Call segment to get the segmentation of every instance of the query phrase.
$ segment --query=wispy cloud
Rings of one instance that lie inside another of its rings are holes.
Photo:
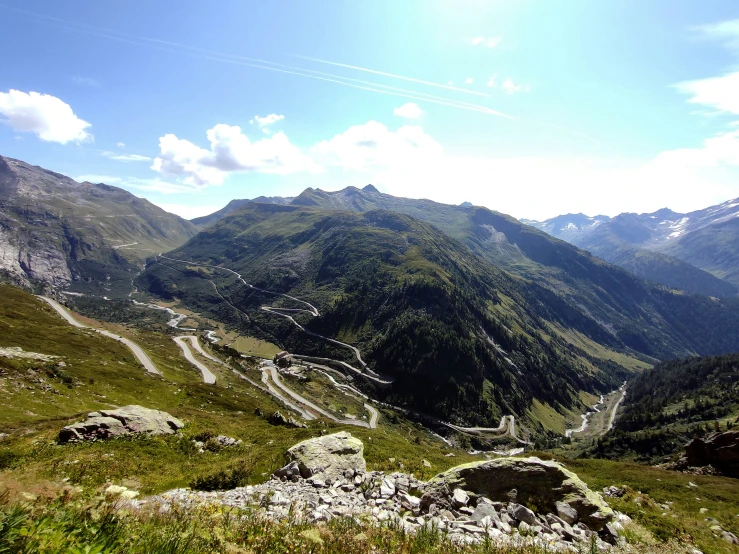
[[[149,161],[153,160],[150,157],[136,154],[122,154],[109,151],[101,151],[101,156],[114,160],[118,161],[127,162],[139,162]]]
[[[465,79],[464,83],[468,85],[474,84],[474,78],[470,77],[469,77]]]
[[[97,88],[101,87],[101,83],[97,80],[95,78],[83,76],[72,76],[71,79],[75,84],[88,87]]]
[[[479,36],[471,39],[470,43],[475,46],[482,46],[490,48],[495,48],[499,46],[502,41],[502,37],[498,36],[494,37],[489,37]]]
[[[376,82],[322,72],[311,69],[283,64],[261,59],[235,55],[191,46],[179,43],[139,36],[71,21],[0,5],[0,9],[8,9],[25,15],[38,22],[68,31],[88,34],[97,37],[136,45],[176,54],[185,54],[204,59],[303,77],[376,93],[406,98],[494,116],[514,120],[518,118],[483,105],[466,102],[445,96],[431,94],[417,90],[400,88]],[[418,85],[486,98],[491,96],[485,93],[377,70],[315,58],[296,56],[296,58],[413,83]]]
[[[284,120],[285,116],[276,114],[273,113],[263,117],[257,115],[249,122],[256,122],[260,129],[266,134],[270,134],[271,130],[270,127],[275,123]]]
[[[128,189],[133,189],[166,194],[177,194],[198,192],[199,187],[186,184],[167,182],[157,178],[142,178],[126,176],[118,176],[99,174],[83,174],[73,178],[79,182],[101,183]]]
[[[530,85],[526,84],[517,84],[510,78],[506,78],[501,85],[501,89],[507,94],[510,95],[523,92],[530,92]]]

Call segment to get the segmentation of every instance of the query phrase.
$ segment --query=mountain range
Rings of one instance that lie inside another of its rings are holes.
[[[0,156],[0,272],[15,283],[27,286],[49,286],[79,292],[92,292],[112,296],[130,293],[131,281],[147,257],[180,245],[197,232],[195,225],[117,187],[86,182],[80,183],[70,178],[18,160]]]
[[[371,368],[395,378],[392,388],[375,392],[390,401],[463,421],[489,422],[507,410],[525,417],[533,427],[560,416],[580,406],[580,393],[610,390],[636,370],[658,360],[688,355],[730,352],[739,348],[739,299],[698,296],[652,284],[567,243],[505,215],[474,205],[452,206],[429,201],[393,197],[369,186],[332,192],[309,188],[293,199],[274,198],[237,201],[241,206],[209,216],[196,237],[166,256],[181,261],[161,260],[150,264],[138,280],[139,287],[169,300],[176,299],[193,309],[304,354],[351,359],[349,352],[312,338],[263,307],[297,308],[289,303],[272,304],[270,297],[206,266],[228,267],[255,287],[310,300],[320,311],[319,317],[293,316],[305,329],[358,346]]]
[[[658,361],[689,355],[710,355],[739,351],[739,301],[730,294],[698,295],[646,281],[579,248],[506,215],[467,203],[457,206],[390,196],[371,185],[332,192],[309,188],[294,198],[265,197],[233,201],[216,213],[188,222],[120,189],[103,184],[82,183],[11,158],[0,158],[0,251],[4,276],[20,286],[125,298],[135,286],[160,299],[172,300],[243,335],[269,340],[294,353],[366,365],[366,374],[382,378],[355,377],[358,385],[377,398],[452,421],[494,425],[502,415],[515,414],[534,435],[562,434],[566,422],[584,409],[584,398],[610,391],[638,371]],[[657,234],[668,224],[652,223],[654,245],[663,246],[676,237],[702,231],[681,220],[669,233]],[[580,218],[573,226],[605,228],[612,220]],[[713,218],[731,222],[729,205]]]
[[[735,296],[739,291],[739,199],[688,213],[677,213],[667,209],[645,214],[624,213],[612,218],[602,215],[591,217],[581,214],[562,215],[542,222],[522,220],[526,223],[582,248],[641,277],[689,292],[714,296]]]

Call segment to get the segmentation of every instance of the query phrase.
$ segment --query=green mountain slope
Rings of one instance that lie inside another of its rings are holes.
[[[733,426],[739,414],[739,353],[722,356],[691,358],[662,363],[642,373],[630,382],[616,426],[590,453],[612,458],[632,457],[638,460],[651,462],[664,461],[681,451],[691,438],[703,436],[715,430],[725,430]]]
[[[306,189],[292,204],[311,205],[334,209],[338,206],[358,211],[385,209],[408,214],[430,223],[468,247],[473,252],[500,268],[525,280],[530,302],[548,319],[602,344],[624,346],[652,358],[665,359],[689,355],[707,355],[736,351],[739,345],[733,333],[726,334],[706,318],[718,318],[724,326],[737,318],[739,304],[733,297],[715,301],[705,297],[694,297],[647,283],[628,272],[605,262],[580,249],[506,215],[482,207],[454,206],[423,200],[400,198],[381,193],[371,186],[361,190],[353,187],[336,192]]]
[[[79,183],[67,177],[13,159],[0,157],[0,272],[14,282],[28,286],[35,284],[49,285],[78,292],[94,292],[111,296],[130,292],[130,280],[139,270],[146,257],[177,247],[195,234],[196,228],[191,223],[121,189],[103,184]]]
[[[299,309],[306,306],[249,288],[224,271],[196,264],[220,265],[241,273],[245,281],[259,288],[286,293],[315,305],[321,314],[317,318],[300,311],[290,314],[310,331],[356,345],[373,371],[396,378],[391,387],[374,391],[388,400],[455,420],[497,425],[502,414],[527,415],[533,405],[554,407],[562,416],[581,407],[579,391],[609,391],[640,362],[583,337],[579,346],[565,339],[559,319],[545,319],[552,314],[535,303],[536,290],[498,269],[434,227],[409,216],[378,210],[362,213],[250,203],[204,231],[166,257],[189,261],[181,264],[165,258],[150,264],[139,280],[140,286],[163,297],[180,299],[185,305],[278,343],[295,352],[356,362],[350,350],[307,335],[286,319],[259,308],[263,306]],[[627,351],[617,338],[602,332],[603,343]],[[621,358],[624,366],[612,361]]]

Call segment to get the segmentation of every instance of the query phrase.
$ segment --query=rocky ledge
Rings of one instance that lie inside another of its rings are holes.
[[[291,448],[286,454],[288,464],[276,472],[267,483],[216,492],[197,492],[186,489],[176,489],[144,500],[136,501],[136,505],[153,504],[167,510],[173,505],[192,506],[215,503],[242,508],[252,508],[265,517],[276,520],[295,519],[307,522],[320,522],[335,518],[352,517],[370,522],[388,522],[402,527],[408,532],[416,532],[426,525],[447,532],[451,540],[461,543],[477,543],[488,538],[502,544],[537,544],[552,551],[577,552],[593,542],[603,552],[618,542],[624,524],[630,521],[627,516],[613,512],[600,495],[590,490],[576,475],[557,463],[536,458],[503,458],[458,466],[425,482],[403,473],[366,472],[362,442],[347,433],[338,434],[307,440]]]
[[[180,420],[165,412],[146,408],[136,405],[130,405],[113,410],[103,410],[89,413],[86,420],[64,427],[59,434],[59,442],[63,444],[72,441],[107,439],[119,436],[139,434],[157,435],[174,434],[185,425]]]

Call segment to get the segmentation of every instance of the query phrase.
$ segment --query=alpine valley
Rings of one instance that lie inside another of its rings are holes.
[[[0,426],[0,545],[32,544],[77,545],[73,529],[93,529],[82,542],[102,545],[100,552],[220,551],[250,541],[300,545],[304,552],[347,552],[348,544],[373,542],[381,552],[541,552],[542,543],[577,553],[638,545],[638,552],[656,552],[665,545],[680,553],[696,544],[708,552],[730,552],[735,542],[735,463],[722,447],[739,448],[732,427],[738,416],[739,301],[732,246],[735,203],[684,215],[664,211],[642,216],[597,217],[569,216],[531,225],[487,208],[394,197],[370,185],[329,192],[309,187],[297,196],[237,199],[211,215],[187,221],[114,186],[77,181],[15,159],[0,157],[0,389],[5,397]],[[84,488],[130,501],[128,515],[108,515],[68,500]],[[9,502],[9,498],[55,497],[54,518],[40,519],[41,501],[34,508]],[[152,503],[216,511],[213,519],[178,511],[139,516]],[[714,520],[708,528],[693,502],[697,485]],[[252,507],[263,519],[232,518],[228,510]],[[345,515],[368,518],[378,526],[347,528]],[[27,521],[47,531],[12,535]],[[481,536],[503,540],[491,551]],[[313,550],[331,539],[342,546]],[[121,546],[105,550],[109,535]],[[661,516],[672,509],[678,520]]]

